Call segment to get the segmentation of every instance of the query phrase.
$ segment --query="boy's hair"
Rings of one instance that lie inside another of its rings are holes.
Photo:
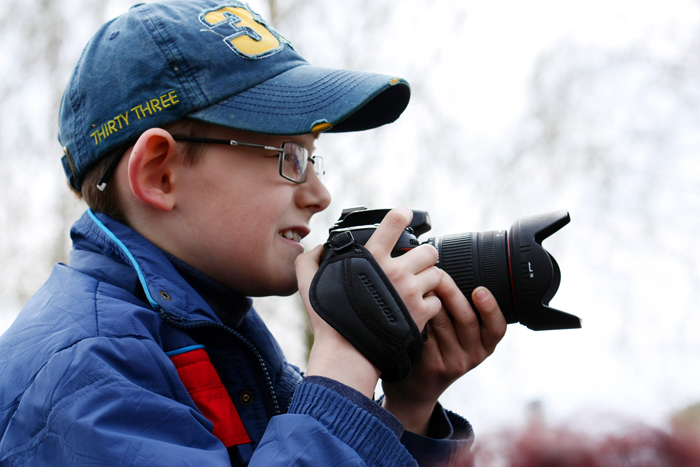
[[[94,212],[101,212],[120,222],[129,225],[126,217],[114,183],[108,183],[102,191],[97,186],[100,179],[114,159],[126,150],[122,146],[109,152],[86,172],[80,192],[71,186],[72,190],[87,203],[88,207]],[[207,129],[210,125],[187,118],[162,127],[173,135],[177,134],[198,137],[204,137],[209,136]],[[204,146],[199,144],[179,144],[178,149],[186,164],[195,165],[201,158]]]
[[[188,117],[212,124],[249,132],[276,135],[299,135],[325,131],[336,132],[365,130],[395,121],[407,106],[410,96],[409,84],[399,78],[376,74],[312,66],[299,55],[289,42],[243,2],[235,0],[163,0],[159,2],[138,5],[103,26],[87,44],[64,92],[59,113],[59,140],[63,148],[62,164],[70,185],[80,192],[86,172],[109,153],[136,139],[149,128],[164,126]]]

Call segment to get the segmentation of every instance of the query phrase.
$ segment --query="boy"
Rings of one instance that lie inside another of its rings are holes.
[[[176,0],[138,6],[101,28],[87,45],[63,96],[59,120],[59,140],[64,148],[63,165],[70,184],[91,207],[71,230],[74,246],[69,267],[60,263],[0,341],[0,465],[409,465],[444,460],[471,444],[471,428],[465,420],[442,409],[436,399],[452,382],[488,356],[505,333],[505,322],[492,296],[483,288],[474,293],[483,326],[449,277],[435,268],[436,252],[431,246],[419,247],[399,258],[391,258],[390,250],[410,220],[409,209],[393,210],[366,245],[401,297],[418,328],[429,332],[423,353],[409,378],[385,386],[381,405],[371,399],[381,372],[314,312],[307,295],[320,261],[321,247],[304,254],[299,240],[309,233],[309,218],[329,205],[331,197],[316,173],[321,161],[312,156],[314,141],[322,131],[360,131],[395,121],[408,103],[409,91],[405,81],[378,75],[310,67],[281,35],[239,1]],[[287,361],[251,304],[250,296],[291,294],[299,287],[315,334],[306,377]]]

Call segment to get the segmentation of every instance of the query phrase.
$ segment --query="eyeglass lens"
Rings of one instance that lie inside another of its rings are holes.
[[[305,148],[300,145],[292,143],[283,143],[283,153],[282,172],[284,176],[296,181],[304,181],[308,163],[308,154]]]

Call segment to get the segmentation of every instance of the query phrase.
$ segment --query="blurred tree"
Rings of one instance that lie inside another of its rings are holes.
[[[515,47],[519,38],[503,24],[511,10],[505,7],[487,26],[494,32],[488,38],[467,35],[483,2],[436,0],[428,6],[422,1],[348,0],[343,2],[251,0],[312,64],[376,71],[407,78],[412,86],[412,102],[398,124],[365,133],[325,136],[318,141],[319,153],[326,153],[327,181],[335,197],[329,209],[317,217],[308,245],[320,243],[342,208],[360,204],[381,207],[403,204],[432,212],[436,234],[504,227],[518,216],[566,207],[572,211],[572,227],[553,239],[563,268],[563,286],[573,271],[567,265],[582,265],[576,273],[587,281],[574,284],[572,298],[589,326],[599,320],[619,331],[618,342],[628,360],[667,401],[670,394],[692,385],[693,375],[678,376],[667,362],[677,360],[692,368],[698,347],[696,335],[700,251],[694,247],[694,234],[700,229],[700,169],[697,162],[700,89],[699,26],[686,23],[660,42],[655,35],[640,36],[618,47],[593,46],[571,40],[549,47],[536,61],[520,119],[485,136],[469,126],[486,111],[474,98],[481,90],[466,94],[470,76],[492,73],[483,63],[508,59],[496,56],[491,39],[502,35]],[[57,109],[63,88],[85,42],[102,22],[127,8],[134,1],[5,0],[0,17],[0,149],[2,205],[0,212],[0,316],[13,316],[46,277],[55,260],[67,260],[68,228],[83,209],[64,185],[56,136]],[[306,330],[298,303],[273,299],[259,306],[293,362],[303,361],[304,348],[293,345]],[[525,375],[531,369],[511,354],[503,372],[512,380],[517,365]],[[507,111],[490,102],[487,111]],[[468,55],[475,48],[483,54]]]
[[[0,74],[0,98],[3,110],[0,114],[0,161],[4,169],[0,176],[3,204],[0,216],[0,315],[16,313],[24,302],[46,278],[53,263],[67,259],[68,241],[67,231],[80,208],[60,177],[60,149],[56,142],[58,105],[70,72],[88,35],[104,20],[108,7],[127,2],[110,1],[80,2],[41,0],[25,1],[7,0],[0,14],[0,39],[3,43]]]

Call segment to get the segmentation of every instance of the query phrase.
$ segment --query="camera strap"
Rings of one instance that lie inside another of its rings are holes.
[[[356,242],[351,232],[347,231],[332,238],[326,245],[325,256],[312,282],[310,289],[310,302],[316,313],[345,338],[381,371],[381,378],[387,382],[396,382],[409,375],[413,364],[420,355],[423,347],[421,334],[402,300],[385,274],[371,254],[364,246]]]

